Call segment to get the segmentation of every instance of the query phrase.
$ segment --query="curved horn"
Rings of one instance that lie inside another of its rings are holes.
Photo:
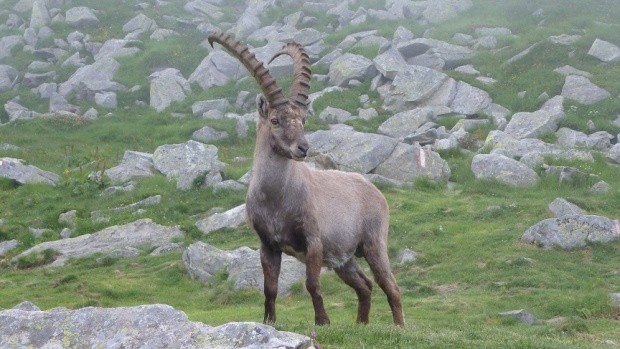
[[[290,56],[293,60],[293,79],[289,98],[301,107],[307,108],[307,103],[309,91],[309,82],[311,78],[311,74],[309,58],[302,45],[295,43],[288,43],[278,52],[273,56],[269,62],[270,63],[276,58],[284,54]]]
[[[255,54],[250,52],[248,47],[227,34],[221,32],[212,34],[208,38],[209,43],[213,48],[213,42],[217,42],[229,50],[247,69],[253,76],[261,88],[270,106],[275,107],[287,103],[287,100],[284,96],[281,88],[279,88],[275,80],[261,62],[256,58]]]

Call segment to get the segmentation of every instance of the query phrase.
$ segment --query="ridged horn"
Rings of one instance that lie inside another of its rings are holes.
[[[310,86],[309,83],[311,78],[311,74],[309,58],[302,45],[293,42],[287,44],[270,59],[269,63],[281,55],[289,55],[293,60],[293,79],[289,99],[298,105],[307,109],[307,104]]]
[[[209,43],[213,48],[213,42],[219,43],[231,52],[246,68],[253,76],[261,88],[270,106],[275,107],[289,102],[284,96],[281,88],[277,85],[276,81],[262,63],[256,58],[255,54],[251,53],[248,47],[229,35],[221,32],[212,34],[208,38]]]

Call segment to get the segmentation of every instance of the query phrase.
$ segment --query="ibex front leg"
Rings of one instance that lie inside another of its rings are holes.
[[[275,304],[278,291],[278,282],[281,266],[281,257],[282,253],[280,250],[261,244],[260,255],[264,278],[264,291],[265,301],[264,306],[265,310],[264,313],[264,323],[269,324],[275,323],[276,319],[276,313]]]
[[[306,264],[306,287],[312,299],[315,315],[315,325],[325,325],[330,323],[330,321],[324,307],[323,300],[320,291],[320,274],[322,265],[323,251],[322,244],[320,239],[310,239],[307,241]]]

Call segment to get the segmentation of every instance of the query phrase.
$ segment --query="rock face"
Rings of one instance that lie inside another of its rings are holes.
[[[539,179],[538,174],[524,164],[520,162],[499,154],[478,154],[472,159],[471,169],[477,179],[481,179],[494,180],[509,185],[526,187],[535,185]]]
[[[141,219],[125,225],[108,227],[98,232],[61,240],[45,242],[35,246],[23,252],[12,260],[15,261],[20,257],[50,249],[57,251],[60,254],[50,266],[61,266],[70,258],[78,258],[88,256],[97,253],[109,253],[127,247],[136,247],[148,245],[157,246],[169,243],[171,239],[183,237],[183,233],[178,226],[167,227],[159,225],[148,219]]]
[[[24,307],[0,311],[0,347],[9,348],[18,347],[55,348],[92,348],[96,347],[115,348],[216,348],[265,349],[278,348],[303,349],[311,347],[313,340],[304,336],[287,332],[280,332],[269,326],[253,323],[231,323],[216,327],[190,321],[184,313],[166,305],[156,304],[122,308],[97,308],[91,307],[73,310],[58,308],[43,312],[34,307]]]
[[[21,184],[36,183],[42,183],[54,185],[59,181],[60,177],[52,172],[42,170],[34,166],[24,164],[24,160],[5,157],[0,159],[0,177],[11,179]]]
[[[224,270],[228,276],[228,280],[233,282],[235,289],[250,288],[263,291],[264,284],[259,252],[246,247],[242,247],[232,251],[224,251],[203,242],[198,242],[189,246],[183,254],[183,259],[186,269],[191,276],[206,284],[212,285],[215,281],[215,275]],[[292,285],[305,279],[305,265],[294,258],[283,254],[281,272],[279,278],[278,295],[288,294]]]
[[[555,247],[563,249],[571,249],[584,247],[589,243],[604,243],[614,241],[620,239],[620,221],[593,215],[572,215],[559,218],[547,219],[540,222],[529,228],[521,238],[525,242],[535,244],[547,249]]]
[[[199,180],[201,185],[206,179],[219,176],[219,181],[221,181],[221,176],[219,172],[224,165],[218,159],[218,149],[214,146],[205,144],[190,140],[190,141],[180,144],[164,145],[157,148],[153,155],[153,162],[156,169],[171,179],[177,179],[177,188],[185,190],[190,189]]]
[[[183,77],[178,69],[174,68],[168,68],[150,75],[151,84],[150,87],[150,105],[159,112],[160,112],[169,106],[172,102],[184,100],[187,95],[191,93],[191,87],[188,81]]]

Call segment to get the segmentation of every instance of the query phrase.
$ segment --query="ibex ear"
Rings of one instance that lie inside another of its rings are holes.
[[[258,94],[256,98],[256,103],[257,109],[261,118],[267,118],[268,104],[268,103],[263,94]]]

